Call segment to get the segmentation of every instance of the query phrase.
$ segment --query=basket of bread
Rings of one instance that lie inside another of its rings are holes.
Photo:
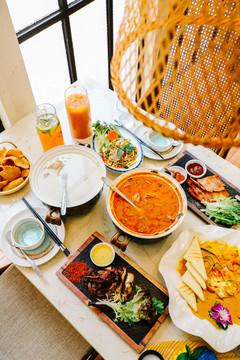
[[[10,194],[19,190],[28,182],[30,170],[30,163],[28,159],[20,149],[16,145],[9,141],[5,141],[0,144],[0,195],[5,195]]]

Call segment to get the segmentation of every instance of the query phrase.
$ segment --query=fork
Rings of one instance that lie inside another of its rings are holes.
[[[6,233],[6,237],[9,244],[19,250],[21,253],[26,259],[30,264],[33,269],[34,269],[37,274],[37,275],[41,277],[43,274],[39,268],[33,260],[16,244],[12,239],[10,233],[11,232],[10,230]]]

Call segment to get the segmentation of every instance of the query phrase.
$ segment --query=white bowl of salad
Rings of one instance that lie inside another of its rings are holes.
[[[92,142],[94,151],[96,151],[100,156],[108,169],[121,173],[137,168],[141,163],[143,159],[143,153],[142,148],[139,142],[133,133],[114,124],[101,124],[99,120],[93,124],[94,132],[93,140]]]

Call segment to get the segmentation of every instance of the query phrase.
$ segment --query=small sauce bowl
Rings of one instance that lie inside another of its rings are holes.
[[[185,165],[185,169],[188,175],[192,177],[193,178],[200,178],[205,175],[207,169],[205,164],[201,161],[197,159],[191,159],[193,160],[189,160]]]
[[[111,245],[107,243],[103,242],[98,244],[97,244],[91,249],[90,256],[92,262],[97,266],[101,267],[105,267],[111,264],[113,261],[115,257],[115,251]]]
[[[32,218],[25,218],[15,223],[13,227],[11,232],[12,238],[19,247],[24,250],[31,250],[35,249],[41,245],[45,237],[45,232],[44,228],[42,224],[38,219]]]
[[[186,181],[187,177],[187,173],[185,169],[179,166],[171,166],[169,167],[168,168],[168,169],[173,171],[177,173],[177,177],[175,178],[178,182],[180,184],[184,183]]]
[[[171,147],[174,140],[171,138],[164,137],[163,135],[159,133],[154,131],[152,129],[147,133],[147,137],[149,145],[155,150],[159,152],[163,152],[169,150]]]

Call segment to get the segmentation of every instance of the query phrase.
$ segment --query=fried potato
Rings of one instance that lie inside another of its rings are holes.
[[[24,169],[28,169],[30,166],[29,161],[24,157],[20,158],[16,158],[14,161],[14,163],[15,165]]]
[[[23,169],[21,172],[21,177],[26,178],[29,174],[30,173],[30,169]]]
[[[0,147],[0,157],[3,157],[7,150],[5,147]]]
[[[30,164],[28,160],[20,149],[16,148],[10,149],[8,150],[4,147],[0,147],[0,192],[12,190],[22,184],[29,175],[30,171]]]
[[[15,165],[14,160],[18,158],[14,157],[9,157],[5,158],[5,156],[0,163],[2,164],[0,165],[6,165],[13,166]]]
[[[21,172],[20,168],[16,166],[12,166],[6,165],[7,166],[3,166],[3,170],[0,173],[1,177],[6,180],[10,181],[10,182],[20,177],[21,176]]]
[[[23,152],[19,149],[18,148],[15,148],[7,150],[4,154],[4,157],[14,156],[15,157],[22,158],[20,157],[24,156]]]
[[[21,177],[18,178],[10,182],[5,186],[2,189],[2,191],[8,191],[13,189],[20,185],[20,184],[24,182],[24,179]]]
[[[8,180],[1,180],[0,183],[0,189],[1,189],[8,184]]]

